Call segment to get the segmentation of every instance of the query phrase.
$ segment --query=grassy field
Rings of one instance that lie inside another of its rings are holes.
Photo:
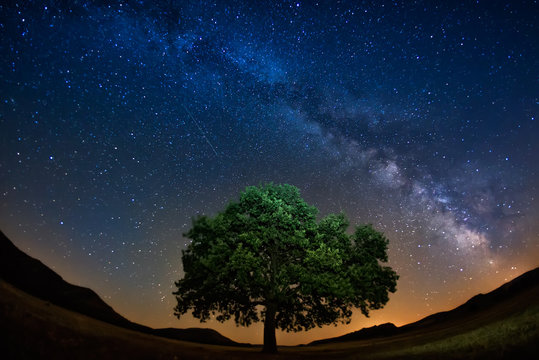
[[[516,297],[502,307],[494,307],[466,320],[458,319],[447,325],[416,330],[392,337],[309,346],[293,347],[281,347],[277,355],[261,355],[259,347],[242,348],[199,344],[166,339],[114,326],[56,306],[26,294],[0,280],[0,323],[2,347],[1,357],[7,359],[200,359],[315,359],[503,359],[533,359],[538,352],[539,334],[539,304],[530,304],[530,299],[537,299],[538,294],[535,288]]]
[[[448,359],[459,358],[473,359],[482,358],[532,359],[536,356],[539,349],[539,306],[534,306],[521,313],[493,323],[456,335],[418,345],[407,346],[397,350],[384,352],[373,358],[444,358]]]
[[[458,333],[458,328],[441,329],[430,331],[419,331],[404,335],[369,340],[355,341],[286,350],[287,354],[300,355],[307,358],[325,358],[362,359],[535,359],[539,350],[539,306],[534,306],[522,312],[476,328]],[[464,328],[469,328],[470,324]]]
[[[464,333],[421,345],[417,345],[390,352],[386,352],[383,356],[406,357],[432,357],[442,355],[447,358],[465,358],[469,359],[480,358],[522,358],[527,352],[531,359],[533,354],[537,354],[539,334],[539,306],[535,306],[522,313]],[[524,347],[528,344],[529,348]]]

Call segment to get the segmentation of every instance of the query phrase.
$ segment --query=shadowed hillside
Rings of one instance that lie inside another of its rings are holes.
[[[462,331],[466,326],[467,321],[474,326],[482,322],[487,323],[494,319],[502,319],[522,310],[522,304],[527,302],[532,305],[539,305],[539,267],[522,275],[486,294],[480,294],[473,297],[461,306],[449,311],[437,313],[426,317],[416,322],[399,327],[389,323],[362,329],[358,331],[333,338],[314,341],[311,345],[386,337],[411,333],[415,331],[420,331],[442,329],[447,330],[456,325]]]
[[[17,248],[4,234],[0,231],[0,277],[17,288],[31,295],[59,306],[120,327],[169,338],[210,344],[231,345],[242,345],[223,336],[216,331],[211,329],[194,328],[186,329],[155,329],[131,322],[117,313],[94,292],[90,289],[70,284],[62,279],[62,277],[38,260],[31,257]]]
[[[149,330],[150,328],[133,323],[118,314],[98,296],[95,292],[90,289],[70,284],[65,281],[55,272],[46,266],[40,261],[29,256],[17,248],[4,234],[0,232],[0,277],[16,287],[34,296],[60,306],[112,324],[140,331]]]
[[[116,359],[191,359],[199,359],[204,354],[215,354],[209,358],[224,358],[216,354],[222,354],[227,348],[249,350],[249,347],[229,347],[174,340],[116,326],[58,306],[27,294],[1,279],[0,280],[0,359],[7,359]],[[241,357],[227,357],[237,359]]]

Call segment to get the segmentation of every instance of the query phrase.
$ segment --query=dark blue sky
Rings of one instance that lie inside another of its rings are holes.
[[[182,277],[180,257],[192,216],[217,213],[246,186],[269,181],[297,185],[305,199],[326,214],[343,210],[355,224],[371,223],[390,238],[390,263],[402,277],[389,305],[367,321],[358,314],[351,325],[279,337],[279,343],[298,343],[384,321],[403,323],[459,304],[479,291],[487,291],[539,264],[538,157],[538,5],[533,1],[418,1],[239,2],[173,1],[87,1],[11,2],[0,6],[0,195],[0,227],[18,246],[56,269],[66,279],[93,288],[118,311],[132,320],[153,326],[197,326],[196,321],[173,319],[173,281]],[[243,330],[211,322],[207,324],[240,341],[259,341],[261,328]]]

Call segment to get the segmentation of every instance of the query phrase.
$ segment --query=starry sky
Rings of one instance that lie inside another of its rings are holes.
[[[0,6],[0,228],[19,248],[44,262],[70,282],[94,289],[106,302],[128,319],[154,327],[208,326],[237,341],[262,343],[262,325],[238,329],[233,322],[201,324],[188,316],[179,320],[173,316],[175,281],[182,277],[181,252],[189,242],[182,236],[190,227],[192,218],[201,214],[214,215],[247,186],[268,182],[294,184],[307,202],[320,209],[320,216],[344,211],[353,224],[371,223],[390,239],[389,263],[401,277],[388,305],[367,319],[357,312],[350,325],[277,335],[279,344],[299,344],[385,322],[401,325],[459,305],[478,292],[486,292],[539,265],[539,137],[538,6],[536,1],[178,1],[50,1],[9,1]]]

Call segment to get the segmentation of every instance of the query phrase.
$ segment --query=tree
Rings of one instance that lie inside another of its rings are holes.
[[[203,322],[212,317],[221,322],[234,318],[237,325],[247,326],[260,321],[264,322],[264,352],[277,352],[275,329],[290,331],[308,330],[316,326],[350,322],[353,308],[359,308],[366,317],[370,310],[382,308],[389,301],[388,292],[395,292],[398,275],[389,267],[380,264],[387,261],[387,238],[370,225],[358,226],[351,236],[346,233],[349,223],[344,214],[332,214],[316,222],[317,209],[307,204],[300,196],[299,190],[295,186],[269,184],[256,187],[247,187],[238,201],[229,203],[225,210],[212,218],[204,216],[194,219],[192,228],[184,235],[192,241],[182,255],[184,278],[175,283],[177,304],[173,312],[178,318],[189,311]]]

